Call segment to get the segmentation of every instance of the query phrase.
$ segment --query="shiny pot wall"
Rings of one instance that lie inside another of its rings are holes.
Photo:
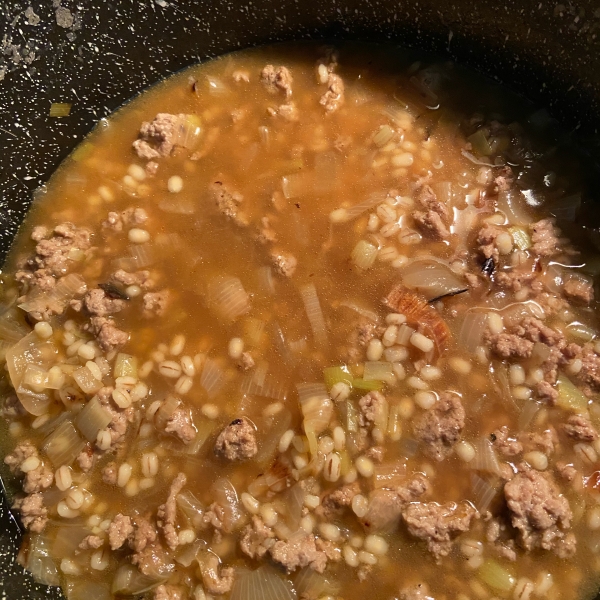
[[[600,164],[600,144],[596,135],[600,125],[600,10],[595,0],[582,0],[576,4],[531,0],[510,1],[436,0],[276,0],[228,1],[196,0],[82,0],[78,3],[58,0],[34,0],[30,2],[5,2],[0,4],[0,258],[1,264],[36,189],[44,184],[61,161],[93,126],[125,101],[162,77],[193,63],[242,47],[295,38],[334,38],[396,41],[401,45],[442,53],[500,80],[545,107],[569,128],[593,161]],[[18,539],[18,525],[9,517],[5,502],[0,509],[0,593],[8,600],[60,597],[59,592],[32,585],[29,577],[14,562]],[[52,102],[71,102],[72,112],[67,118],[49,118],[49,109]]]

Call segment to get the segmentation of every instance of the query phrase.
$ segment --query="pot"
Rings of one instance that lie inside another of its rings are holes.
[[[484,72],[525,95],[565,125],[594,164],[600,164],[600,145],[597,135],[600,124],[600,12],[594,0],[580,0],[576,5],[534,0],[439,3],[435,0],[337,0],[313,2],[254,0],[248,3],[181,0],[127,0],[116,2],[93,0],[78,4],[54,2],[3,3],[4,19],[0,60],[0,264],[4,257],[33,197],[67,155],[96,124],[131,97],[162,78],[189,65],[235,49],[294,38],[329,38],[392,42],[447,56]],[[14,561],[19,542],[19,529],[4,500],[0,508],[0,589],[8,600],[62,597],[59,591],[36,585]],[[57,119],[48,116],[51,103],[72,103],[70,117]]]

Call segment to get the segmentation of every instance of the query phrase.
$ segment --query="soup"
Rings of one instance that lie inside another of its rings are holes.
[[[42,583],[60,585],[69,600],[139,596],[156,600],[253,599],[380,599],[593,598],[600,565],[600,406],[600,345],[593,286],[599,265],[593,238],[581,224],[584,167],[554,130],[546,113],[458,67],[386,46],[293,44],[241,52],[191,68],[148,90],[97,127],[55,174],[23,225],[3,274],[0,346],[3,364],[4,461],[17,487],[12,503],[27,532],[18,560]]]

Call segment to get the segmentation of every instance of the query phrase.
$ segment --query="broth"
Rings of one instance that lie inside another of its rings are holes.
[[[569,148],[556,142],[545,116],[505,90],[455,66],[386,46],[290,44],[240,52],[190,68],[147,91],[98,126],[56,173],[26,219],[3,273],[0,349],[8,371],[3,383],[6,463],[25,487],[14,499],[28,532],[19,560],[43,582],[61,586],[69,599],[141,595],[153,599],[354,598],[565,598],[593,598],[599,569],[600,515],[598,483],[600,361],[594,283],[598,260],[578,225],[583,169]],[[579,243],[576,249],[558,227]]]

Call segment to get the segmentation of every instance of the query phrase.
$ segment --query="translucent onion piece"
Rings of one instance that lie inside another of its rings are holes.
[[[491,166],[491,162],[488,158],[487,160],[481,159],[481,160],[477,158],[472,154],[463,148],[460,153],[471,162],[474,164],[482,166]]]
[[[379,315],[374,311],[364,307],[352,301],[343,301],[338,305],[340,306],[348,308],[354,311],[358,314],[372,321],[372,322],[377,323],[380,321]]]
[[[378,253],[378,248],[365,240],[360,240],[351,252],[351,259],[355,266],[362,270],[367,270],[374,264]]]
[[[274,568],[269,565],[265,565],[256,570],[244,573],[237,577],[234,582],[230,596],[230,600],[294,600],[298,597],[291,587]]]
[[[498,493],[500,485],[500,481],[497,477],[489,481],[474,473],[471,475],[472,497],[473,504],[482,515],[488,510],[492,502]]]
[[[341,208],[337,209],[330,214],[330,221],[332,216],[335,212],[335,222],[340,223],[349,222],[382,202],[387,198],[386,194],[379,192],[371,194],[367,199],[353,206],[346,208]]]
[[[46,413],[51,402],[50,396],[45,392],[36,392],[21,385],[25,371],[30,364],[36,365],[45,370],[54,362],[57,355],[57,349],[51,341],[41,341],[35,333],[31,332],[10,348],[6,350],[6,364],[12,384],[16,391],[18,397],[26,411],[36,416]]]
[[[258,425],[258,432],[264,432],[264,436],[259,441],[259,449],[254,461],[261,465],[271,464],[278,451],[278,445],[282,435],[289,429],[292,419],[290,411],[284,408],[270,418],[264,420],[264,422]]]
[[[84,448],[85,443],[78,433],[75,427],[71,421],[65,421],[52,433],[48,437],[44,442],[42,447],[44,452],[50,459],[55,467],[71,464]]]
[[[453,272],[448,265],[440,261],[427,259],[417,259],[412,262],[401,271],[402,282],[407,288],[412,289],[423,294],[428,301],[437,298],[453,294],[469,287],[464,279]]]
[[[205,444],[216,428],[216,425],[214,421],[208,419],[196,420],[195,425],[197,429],[197,434],[193,441],[185,449],[186,454],[193,455],[199,454]]]
[[[310,431],[315,434],[319,434],[327,428],[333,415],[333,404],[324,385],[320,383],[310,384],[303,383],[296,386],[298,391],[300,404],[304,418],[304,428],[306,433]]]
[[[70,580],[68,586],[68,596],[69,600],[113,600],[114,596],[111,594],[109,582],[86,581],[77,579],[78,580]]]
[[[287,397],[288,389],[288,385],[283,383],[278,382],[275,378],[268,376],[263,377],[261,382],[256,381],[255,375],[249,375],[243,378],[240,388],[240,391],[244,394],[253,395],[284,401]]]
[[[371,380],[382,381],[386,383],[391,384],[395,381],[395,377],[391,362],[377,361],[367,361],[364,365],[363,379],[367,381]]]
[[[309,567],[305,567],[298,574],[294,581],[294,585],[298,596],[304,600],[317,600],[320,598],[330,596],[336,597],[339,590],[339,585],[335,584],[324,576],[313,569]]]
[[[315,174],[312,172],[301,172],[287,175],[282,177],[282,190],[286,199],[291,199],[301,197],[314,191],[315,183]]]
[[[512,226],[525,226],[532,222],[532,217],[522,195],[512,190],[508,190],[506,191],[501,191],[498,195],[497,208],[503,212]]]
[[[47,538],[42,535],[30,535],[26,566],[25,567],[32,575],[37,582],[46,585],[56,586],[60,585],[59,575],[57,567],[51,556],[50,544]]]
[[[172,198],[168,197],[161,200],[158,204],[159,209],[167,213],[185,215],[193,215],[196,211],[196,207],[191,199],[184,199],[177,197]]]
[[[201,539],[197,539],[192,544],[188,544],[180,547],[175,558],[176,562],[187,568],[197,559],[199,552],[205,550],[207,545],[205,541]]]
[[[566,327],[566,331],[570,336],[574,338],[580,342],[590,342],[598,336],[597,331],[585,324],[580,322],[573,322]]]
[[[300,289],[301,296],[304,304],[306,313],[316,342],[318,346],[324,346],[327,341],[327,334],[325,321],[316,289],[315,285],[311,283],[304,286]]]
[[[118,567],[114,576],[111,588],[111,593],[117,595],[132,596],[144,593],[158,586],[165,579],[158,579],[142,574],[136,566],[126,563]],[[89,596],[87,600],[93,600]]]
[[[30,328],[24,324],[20,322],[15,311],[13,310],[6,310],[0,317],[0,339],[11,343],[10,345],[19,341],[30,332]]]
[[[449,207],[452,201],[453,194],[452,193],[452,185],[450,181],[445,181],[432,184],[432,188],[436,195],[438,201],[444,204]]]
[[[210,358],[207,358],[204,363],[200,379],[200,385],[204,388],[210,399],[216,396],[222,388],[225,382],[225,377],[223,371],[216,361]]]
[[[83,366],[75,370],[72,375],[73,378],[82,391],[87,394],[92,394],[98,391],[103,385],[102,381],[98,380],[87,367]]]
[[[289,488],[291,479],[292,467],[293,466],[287,457],[279,455],[264,475],[261,475],[251,482],[248,488],[248,492],[254,496],[259,497],[264,494],[269,490],[276,493],[284,491]]]
[[[537,318],[544,318],[544,312],[540,305],[533,301],[525,301],[527,302],[513,303],[505,307],[500,311],[505,325],[510,328],[516,326],[522,319],[533,316]]]
[[[404,481],[406,477],[406,462],[398,460],[397,461],[389,462],[378,465],[374,467],[373,486],[376,489],[382,488],[391,489],[397,489]]]
[[[473,460],[470,464],[474,469],[499,476],[503,475],[500,463],[497,457],[491,441],[484,437],[482,437],[476,445],[476,454]]]
[[[53,544],[52,545],[52,555],[57,558],[70,558],[74,554],[82,540],[92,532],[87,527],[68,525],[57,529]]]
[[[268,265],[258,268],[258,279],[262,290],[266,293],[271,295],[275,294],[275,279],[272,267]]]
[[[204,505],[196,498],[192,492],[188,490],[185,490],[177,495],[176,500],[177,507],[184,516],[192,528],[197,529],[202,528],[203,524],[202,518],[204,513]]]
[[[521,411],[519,415],[517,424],[520,431],[528,429],[538,411],[540,410],[540,405],[534,399],[529,399],[524,402]]]
[[[487,327],[487,313],[479,311],[468,311],[465,316],[459,335],[459,342],[468,352],[474,352],[476,348],[482,345],[484,333]]]
[[[479,156],[489,156],[493,154],[493,150],[483,130],[480,129],[466,139],[471,143],[473,151]]]
[[[231,533],[241,521],[243,516],[237,494],[236,490],[230,481],[225,478],[219,478],[212,486],[214,501],[222,507],[224,516],[223,523],[223,530],[227,533]]]
[[[169,394],[158,410],[156,414],[155,419],[157,426],[161,429],[165,427],[166,423],[174,413],[176,409],[180,406],[181,402],[179,398],[171,394]]]
[[[304,505],[305,492],[301,484],[297,483],[287,491],[284,497],[284,503],[287,513],[287,517],[286,521],[289,528],[294,532],[295,532],[299,529]]]
[[[203,135],[203,130],[200,117],[196,115],[187,114],[185,115],[180,115],[178,120],[174,128],[174,144],[190,150],[195,150],[197,147]]]
[[[209,93],[214,96],[223,96],[229,94],[230,90],[223,82],[221,79],[213,76],[206,76],[206,82]]]
[[[96,395],[83,408],[74,419],[74,423],[83,436],[90,442],[95,442],[98,432],[107,427],[112,419],[111,415],[102,407]]]
[[[212,280],[208,286],[207,297],[207,302],[210,308],[216,312],[219,316],[227,321],[231,322],[236,320],[250,310],[250,299],[241,282],[238,278],[229,276],[220,276]]]

